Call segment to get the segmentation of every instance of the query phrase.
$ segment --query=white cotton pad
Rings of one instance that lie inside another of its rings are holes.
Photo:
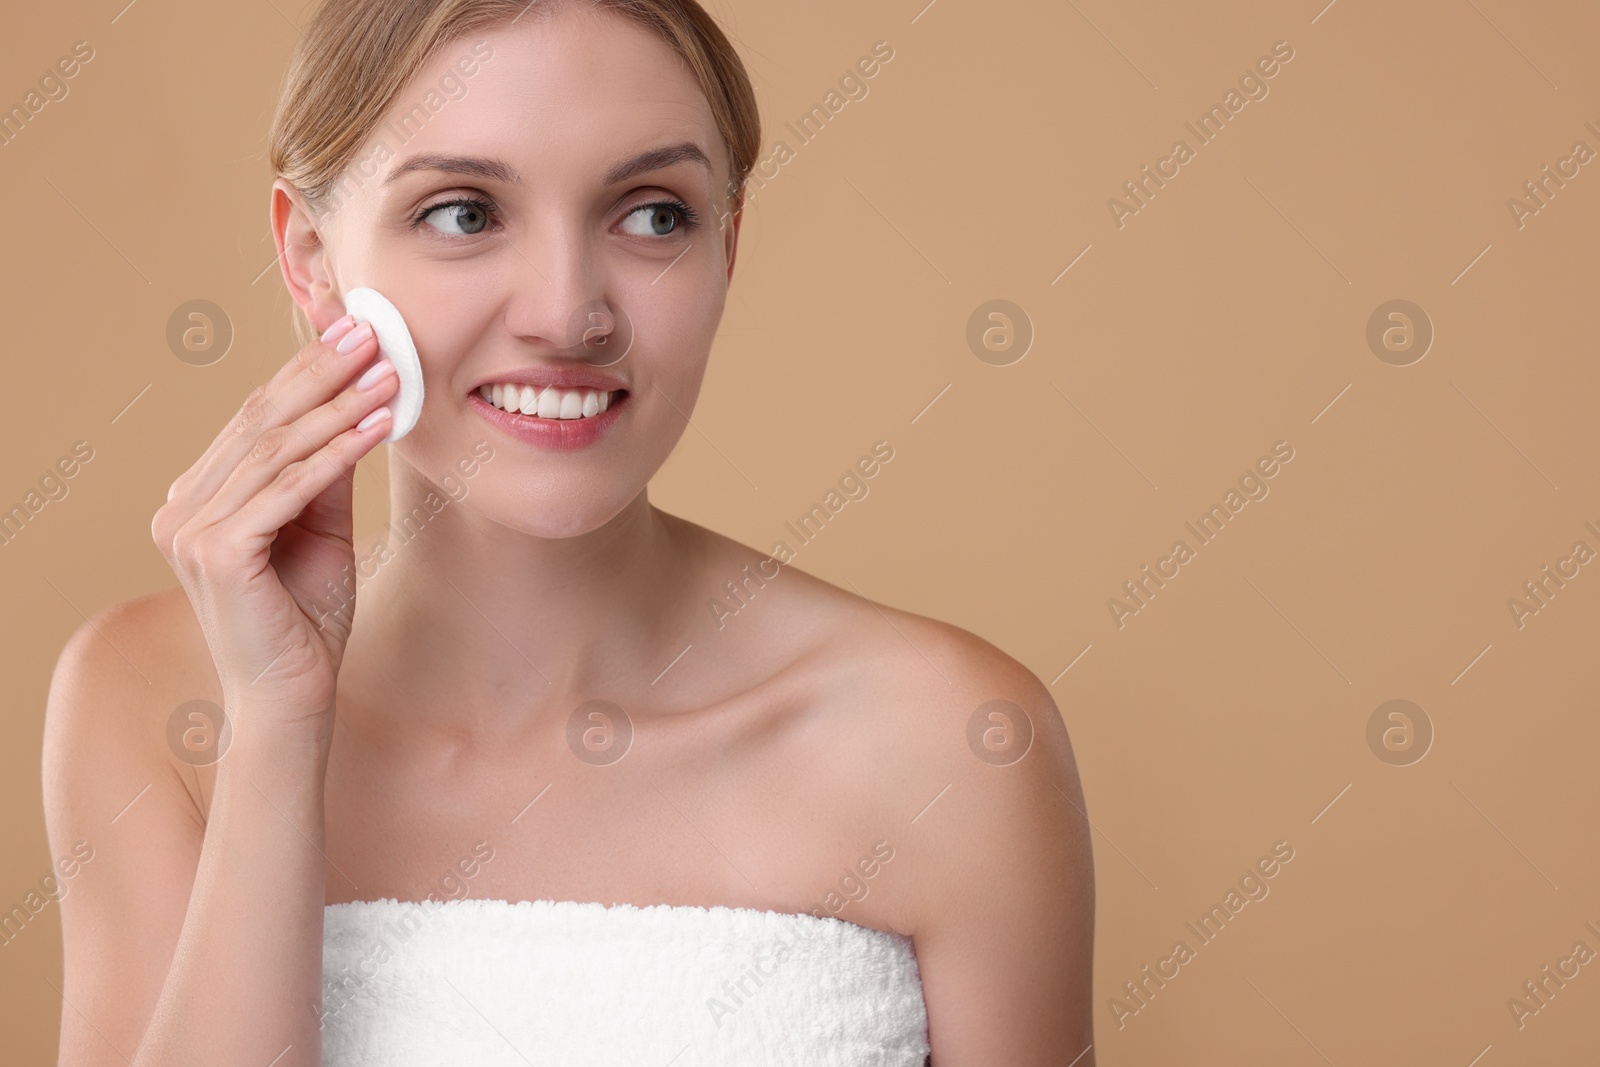
[[[392,415],[392,427],[384,442],[394,442],[405,436],[415,425],[421,413],[424,397],[423,375],[416,348],[406,323],[397,308],[383,295],[371,288],[354,288],[344,295],[345,309],[357,323],[370,322],[379,345],[380,356],[387,358],[396,368],[400,388],[390,404]]]

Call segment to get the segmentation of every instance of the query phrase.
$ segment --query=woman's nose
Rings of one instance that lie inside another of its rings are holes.
[[[507,326],[517,337],[543,343],[564,353],[574,354],[615,326],[608,302],[603,267],[593,245],[573,229],[552,227],[548,232],[513,248],[511,267],[505,276],[512,289],[508,301]]]

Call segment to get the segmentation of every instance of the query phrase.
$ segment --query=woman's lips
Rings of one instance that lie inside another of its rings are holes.
[[[596,443],[609,432],[629,405],[630,394],[621,390],[613,396],[606,410],[596,415],[570,419],[542,418],[535,416],[511,413],[496,407],[482,396],[476,389],[468,394],[468,406],[509,435],[528,444],[550,451],[574,451]]]

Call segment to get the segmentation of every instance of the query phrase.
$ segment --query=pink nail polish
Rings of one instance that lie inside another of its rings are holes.
[[[395,365],[387,359],[381,359],[367,370],[357,381],[357,391],[369,390],[385,378],[396,371]]]
[[[341,353],[349,353],[374,334],[370,323],[362,323],[342,337],[336,345],[336,350]]]
[[[332,343],[336,341],[351,329],[355,324],[352,316],[347,315],[339,319],[321,334],[320,340],[325,343]]]
[[[356,427],[357,431],[364,431],[386,418],[389,414],[389,409],[386,407],[380,407],[371,412],[358,423]]]

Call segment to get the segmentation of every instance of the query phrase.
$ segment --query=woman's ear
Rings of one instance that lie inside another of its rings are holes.
[[[271,193],[270,222],[278,254],[278,261],[289,293],[319,335],[345,314],[340,288],[331,263],[331,253],[309,209],[298,192],[283,179],[274,180]]]
[[[739,230],[742,220],[745,194],[745,190],[742,186],[731,198],[732,209],[731,213],[723,217],[722,225],[727,265],[727,284],[731,285],[736,256]]]

